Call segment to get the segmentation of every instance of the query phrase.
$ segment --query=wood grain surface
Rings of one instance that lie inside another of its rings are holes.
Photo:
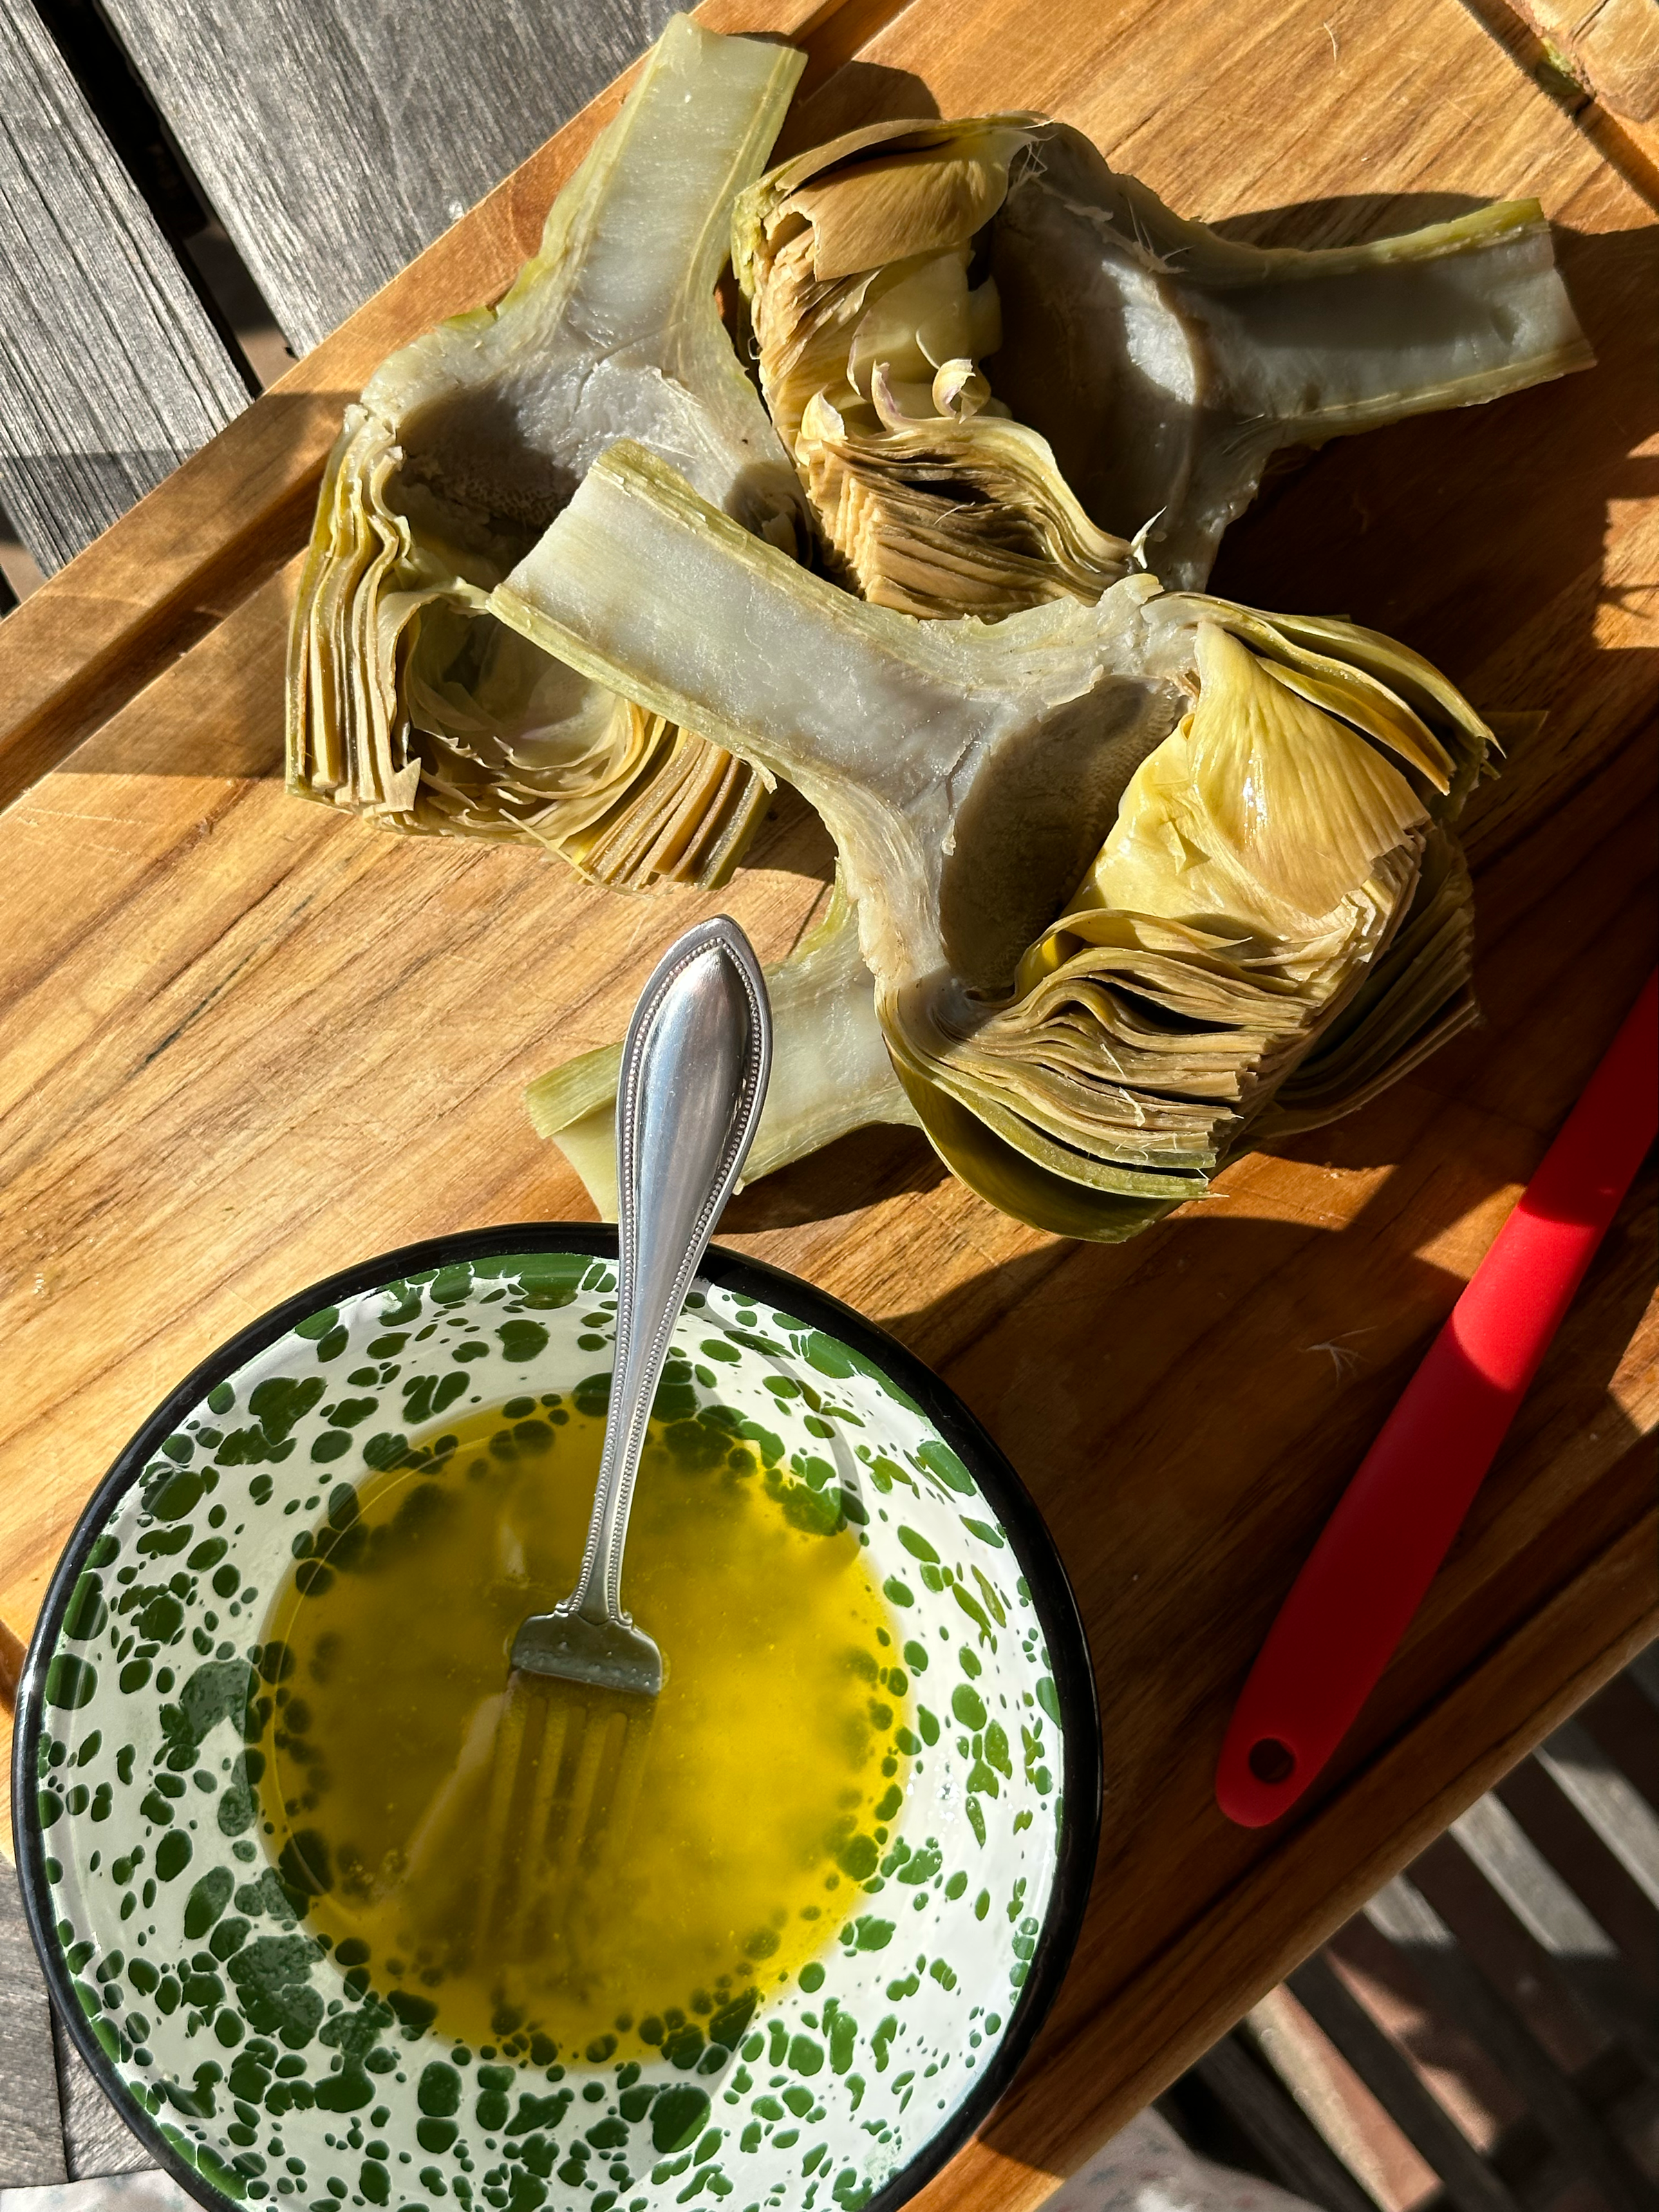
[[[1659,13],[1648,0],[1603,0],[1586,7],[1583,0],[1516,0],[1516,8],[1577,82],[1597,95],[1614,114],[1634,122],[1651,124],[1659,119]]]
[[[250,394],[156,222],[101,131],[29,0],[0,0],[0,503],[41,568],[57,569],[246,406]]]
[[[1322,1516],[1507,1210],[1652,961],[1656,414],[1653,214],[1455,0],[1160,0],[1030,9],[998,0],[744,13],[730,0],[704,19],[804,32],[815,57],[788,137],[803,144],[875,115],[1031,104],[1078,124],[1176,204],[1253,237],[1313,243],[1404,228],[1476,200],[1528,191],[1543,198],[1599,368],[1513,400],[1337,444],[1283,469],[1225,544],[1216,586],[1261,605],[1348,612],[1428,652],[1487,708],[1547,708],[1549,720],[1469,811],[1486,1023],[1358,1117],[1230,1169],[1212,1195],[1126,1248],[1079,1247],[1018,1226],[963,1194],[910,1132],[872,1131],[741,1195],[720,1234],[860,1306],[936,1364],[998,1435],[1051,1522],[1089,1622],[1102,1695],[1108,1792],[1100,1871],[1074,1967],[1030,2064],[985,2132],[918,2201],[932,2212],[1030,2207],[1659,1626],[1648,1439],[1656,1415],[1652,1166],[1632,1191],[1422,1613],[1339,1759],[1291,1821],[1261,1834],[1230,1828],[1209,1796],[1219,1734],[1250,1656]],[[819,904],[830,860],[823,831],[787,794],[728,892],[619,902],[530,854],[392,838],[282,793],[281,646],[298,550],[338,408],[390,345],[502,286],[595,123],[575,121],[188,465],[0,628],[0,769],[15,799],[0,823],[0,1135],[8,1388],[0,1413],[0,1618],[21,1640],[81,1503],[150,1404],[224,1335],[317,1275],[416,1237],[477,1224],[586,1215],[580,1186],[523,1119],[520,1086],[558,1058],[619,1034],[633,995],[669,936],[718,903],[775,957]]]
[[[108,16],[296,353],[313,346],[611,81],[661,31],[675,0],[403,0],[395,7],[358,0],[108,0]]]

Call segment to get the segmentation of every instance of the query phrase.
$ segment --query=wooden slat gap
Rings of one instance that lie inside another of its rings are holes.
[[[1419,1882],[1402,1876],[1389,1885],[1367,1907],[1367,1917],[1430,1990],[1437,2006],[1495,2060],[1548,2136],[1616,2212],[1642,2212],[1648,2193],[1628,2154],[1586,2100],[1575,2079],[1546,2051],[1528,2023],[1518,2015],[1460,1935],[1426,1897]]]
[[[210,226],[210,202],[173,143],[137,71],[131,67],[102,13],[88,0],[32,0],[35,10],[115,154],[152,216],[251,398],[258,398],[261,386],[228,316],[185,241]]]
[[[1418,2074],[1410,2059],[1340,1980],[1327,1957],[1316,1954],[1291,1972],[1288,1985],[1321,2030],[1413,2145],[1441,2177],[1444,2193],[1459,2212],[1517,2212],[1513,2197]]]
[[[1287,2187],[1328,2212],[1376,2212],[1370,2196],[1305,2114],[1290,2090],[1264,2057],[1253,2056],[1237,2034],[1222,2039],[1197,2060],[1194,2070]]]

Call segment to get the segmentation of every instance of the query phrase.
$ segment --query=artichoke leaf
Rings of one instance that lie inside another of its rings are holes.
[[[1218,624],[1204,623],[1197,637],[1198,699],[1181,728],[1144,763],[1125,793],[1118,818],[1085,884],[1089,902],[1109,908],[1152,913],[1260,939],[1310,938],[1378,855],[1394,850],[1424,818],[1424,807],[1405,777],[1358,734],[1276,679],[1276,672]]]
[[[895,548],[912,533],[911,568],[958,531],[987,534],[986,502],[998,508],[1011,544],[1049,538],[1069,502],[1094,526],[1087,562],[1054,552],[1050,591],[1095,596],[1140,556],[1170,588],[1201,586],[1224,526],[1252,498],[1270,453],[1433,409],[1486,400],[1592,362],[1553,264],[1549,228],[1535,201],[1501,203],[1401,237],[1320,251],[1247,246],[1176,215],[1136,179],[1115,174],[1082,134],[1035,114],[1011,113],[951,123],[896,121],[856,132],[782,164],[739,197],[733,216],[733,264],[751,302],[763,387],[833,557],[866,597],[926,614],[1006,612],[1038,602],[1036,580],[1012,562],[1000,580],[985,561],[954,605],[943,574],[929,603],[917,605]],[[953,423],[927,418],[925,362],[938,366],[945,328],[1029,441],[1018,479],[981,453],[994,440],[988,408]],[[907,459],[928,461],[927,509],[902,496]],[[875,404],[875,373],[884,362],[896,406]],[[811,402],[822,395],[841,423],[833,441]]]
[[[782,1168],[857,1128],[881,1121],[915,1125],[918,1115],[895,1075],[876,1015],[868,975],[860,956],[854,907],[837,879],[825,914],[787,960],[765,969],[773,1019],[773,1066],[763,1112],[739,1186]],[[526,1090],[526,1105],[538,1133],[558,1145],[584,1182],[602,1218],[617,1218],[615,1103],[622,1047],[619,1043],[584,1054],[537,1079]]]
[[[1480,1017],[1469,976],[1473,949],[1473,894],[1464,856],[1454,838],[1437,827],[1427,835],[1416,893],[1399,929],[1354,997],[1324,1029],[1315,1047],[1281,1086],[1255,1127],[1260,1141],[1328,1123],[1358,1109],[1408,1073]]]
[[[1091,603],[1055,600],[998,621],[919,622],[851,598],[740,530],[641,447],[622,445],[601,459],[550,532],[491,597],[500,617],[586,673],[794,783],[819,811],[836,842],[887,1051],[930,1139],[966,1179],[1031,1221],[1085,1220],[1098,1197],[1103,1235],[1122,1233],[1124,1201],[1158,1212],[1199,1193],[1359,991],[1413,905],[1433,820],[1391,740],[1415,711],[1431,745],[1483,726],[1465,703],[1419,685],[1414,708],[1359,685],[1385,743],[1278,680],[1278,618],[1133,574]],[[1467,944],[1443,932],[1411,974],[1415,1033],[1467,991]],[[1362,637],[1349,664],[1340,623],[1321,630],[1322,657],[1367,678],[1376,650]]]
[[[880,427],[858,432],[824,393],[815,395],[806,408],[795,449],[810,500],[823,525],[832,570],[872,602],[927,619],[973,613],[988,619],[1065,594],[1091,601],[1133,566],[1129,546],[1098,531],[1057,474],[1046,441],[1022,425],[988,412],[969,380],[985,380],[966,356],[941,363],[926,391],[934,414],[903,414],[884,362],[872,372],[871,406]]]
[[[1096,526],[1060,477],[1046,439],[1007,417],[976,363],[1003,343],[996,283],[969,281],[975,239],[1006,198],[1010,162],[1044,126],[1040,117],[1008,114],[962,125],[878,126],[787,163],[744,196],[734,217],[733,264],[750,301],[763,390],[805,485],[832,571],[872,602],[927,618],[972,612],[989,619],[1066,594],[1092,600],[1135,565],[1130,543]]]
[[[1350,720],[1422,770],[1433,789],[1427,794],[1431,812],[1437,821],[1455,819],[1482,774],[1492,772],[1491,757],[1498,744],[1492,720],[1475,711],[1447,678],[1424,658],[1387,635],[1340,618],[1275,614],[1269,623],[1248,631],[1249,642],[1269,659],[1273,674]],[[1346,694],[1345,704],[1332,691],[1310,689],[1307,678],[1328,686],[1333,678]],[[1367,718],[1368,694],[1372,714],[1381,713],[1393,726],[1392,732],[1380,721]],[[1431,757],[1425,759],[1413,747],[1425,742]],[[1340,647],[1340,659],[1332,659],[1331,645]]]
[[[388,358],[351,408],[327,470],[291,635],[288,733],[289,788],[408,832],[457,834],[542,844],[592,878],[623,887],[724,880],[765,808],[766,779],[693,733],[640,712],[503,626],[489,610],[489,594],[556,514],[598,453],[624,434],[646,440],[739,523],[792,548],[805,526],[793,473],[724,329],[714,296],[733,195],[759,173],[805,60],[789,47],[717,36],[676,16],[648,59],[634,91],[550,210],[540,248],[498,305],[459,316]]]
[[[1046,1233],[1099,1243],[1122,1243],[1164,1218],[1181,1201],[1200,1194],[1185,1188],[1167,1196],[1137,1197],[1089,1186],[1046,1167],[1002,1139],[981,1117],[926,1080],[901,1071],[901,1078],[923,1131],[939,1155],[975,1194],[1008,1215]]]
[[[910,144],[909,150],[885,150],[889,131],[881,125],[809,154],[787,166],[789,175],[805,179],[792,190],[785,221],[810,226],[811,276],[819,284],[904,259],[950,251],[973,237],[995,213],[1007,193],[1007,161],[1020,145],[1026,118],[1009,116],[985,119],[978,125],[948,126],[935,143]]]

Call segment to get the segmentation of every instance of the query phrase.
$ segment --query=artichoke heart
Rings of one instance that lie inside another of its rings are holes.
[[[946,1162],[981,1194],[1039,1228],[1103,1240],[1130,1235],[1188,1197],[1284,1103],[1279,1127],[1308,1126],[1358,1103],[1471,1017],[1467,881],[1446,829],[1481,768],[1491,731],[1431,665],[1382,635],[1337,621],[1275,617],[1131,574],[1091,604],[1065,597],[999,620],[921,623],[853,599],[735,526],[643,448],[623,444],[602,458],[547,535],[491,597],[501,619],[574,667],[799,786],[835,836],[889,1056],[915,1114]]]
[[[1031,113],[951,122],[890,122],[855,132],[779,167],[739,197],[733,216],[733,265],[750,301],[763,387],[838,571],[871,601],[920,615],[1004,615],[1062,594],[1093,599],[1142,558],[1170,589],[1201,587],[1225,525],[1249,502],[1273,450],[1516,390],[1592,361],[1554,266],[1549,229],[1536,201],[1499,204],[1407,235],[1320,252],[1247,246],[1173,214],[1146,185],[1115,173],[1081,133]]]
[[[410,832],[451,832],[544,844],[592,878],[628,888],[665,879],[715,884],[732,867],[767,799],[766,777],[678,722],[638,708],[504,627],[489,610],[489,592],[535,543],[602,450],[626,434],[667,457],[723,513],[788,550],[805,540],[800,495],[788,461],[726,335],[715,296],[733,195],[760,172],[805,58],[782,46],[719,37],[674,17],[623,107],[552,206],[538,251],[499,305],[459,316],[389,357],[349,411],[326,473],[289,644],[289,788]]]

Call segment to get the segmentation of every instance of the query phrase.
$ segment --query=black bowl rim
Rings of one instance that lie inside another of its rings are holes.
[[[713,1244],[697,1270],[700,1278],[809,1322],[867,1357],[909,1395],[970,1470],[1011,1536],[1042,1625],[1059,1701],[1064,1752],[1064,1811],[1054,1889],[1029,1970],[996,2052],[954,2116],[866,2205],[865,2212],[898,2212],[979,2129],[1010,2086],[1059,1990],[1079,1935],[1095,1870],[1103,1806],[1101,1736],[1094,1674],[1080,1613],[1052,1535],[1009,1460],[951,1388],[896,1340],[844,1304],[786,1271]],[[361,1261],[288,1297],[228,1339],[174,1388],[124,1448],[84,1510],[54,1571],[19,1681],[12,1779],[19,1878],[28,1928],[58,2014],[95,2077],[135,2135],[191,2196],[214,2212],[235,2203],[175,2151],[135,2100],[75,1998],[52,1917],[33,1778],[43,1720],[43,1677],[74,1588],[101,1528],[167,1437],[209,1391],[314,1312],[409,1275],[467,1261],[540,1250],[579,1252],[615,1261],[617,1231],[608,1224],[542,1223],[449,1233]]]

